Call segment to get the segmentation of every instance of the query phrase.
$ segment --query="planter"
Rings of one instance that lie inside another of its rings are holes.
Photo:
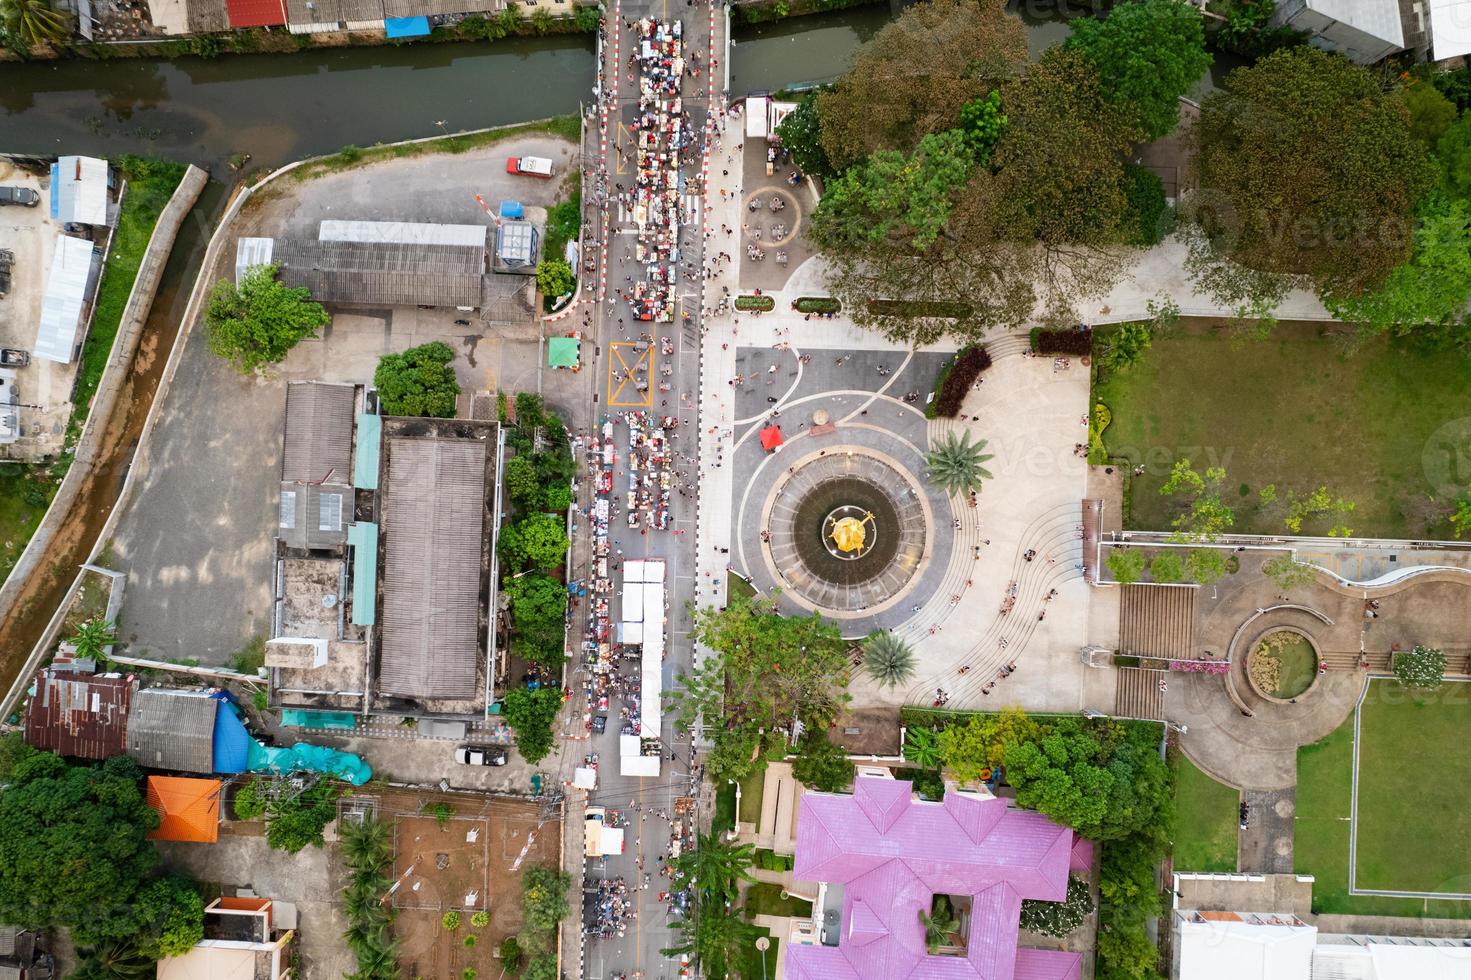
[[[757,296],[753,295],[743,295],[737,297],[735,301],[735,308],[740,311],[746,311],[769,312],[775,308],[775,299],[768,295]]]
[[[1269,701],[1280,704],[1292,703],[1312,690],[1319,674],[1321,657],[1314,640],[1305,632],[1295,627],[1277,626],[1268,629],[1253,640],[1246,658],[1245,669],[1248,683],[1255,694]]]

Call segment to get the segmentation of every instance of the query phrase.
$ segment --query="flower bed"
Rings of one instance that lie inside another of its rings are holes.
[[[932,417],[954,418],[959,412],[965,395],[971,388],[982,371],[990,367],[992,362],[990,356],[982,345],[971,345],[962,349],[945,365],[936,381],[934,396],[927,406],[926,415]]]
[[[1034,328],[1030,335],[1033,351],[1043,355],[1063,355],[1086,356],[1092,352],[1092,329],[1084,327],[1080,329],[1048,329]]]
[[[775,308],[775,300],[769,295],[741,295],[735,299],[735,309],[743,311],[769,312]]]
[[[834,314],[841,312],[841,303],[836,299],[829,297],[800,297],[794,302],[793,307],[797,312],[805,313]]]

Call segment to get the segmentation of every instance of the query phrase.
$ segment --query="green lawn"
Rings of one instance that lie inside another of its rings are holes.
[[[1174,833],[1173,866],[1178,871],[1201,872],[1233,872],[1237,870],[1237,843],[1239,794],[1237,790],[1219,782],[1203,772],[1181,754],[1172,760],[1176,778],[1176,807]]]
[[[1221,465],[1228,472],[1226,502],[1237,511],[1237,531],[1281,534],[1289,489],[1305,494],[1321,485],[1358,505],[1343,521],[1357,534],[1396,537],[1451,537],[1446,518],[1471,476],[1449,462],[1458,459],[1456,421],[1467,417],[1465,392],[1471,387],[1471,358],[1426,354],[1382,339],[1365,344],[1355,355],[1344,357],[1336,341],[1318,337],[1313,326],[1281,325],[1268,341],[1235,343],[1226,337],[1193,333],[1189,321],[1174,335],[1156,340],[1139,364],[1098,385],[1094,396],[1112,409],[1112,422],[1104,436],[1109,452],[1149,466],[1145,475],[1132,479],[1128,527],[1167,530],[1180,508],[1158,492],[1175,457],[1190,456],[1198,468]],[[1268,483],[1276,486],[1277,504],[1263,509],[1257,492]],[[1329,520],[1308,520],[1302,533],[1325,533]]]
[[[24,549],[46,509],[60,479],[55,473],[65,471],[56,466],[40,466],[7,463],[0,466],[0,583],[5,580]]]
[[[733,573],[728,573],[727,586],[728,598],[733,599],[738,597],[755,598],[757,594],[756,589],[744,579]]]
[[[1359,813],[1358,851],[1360,887],[1384,887],[1387,876],[1398,879],[1390,887],[1424,890],[1416,885],[1431,880],[1433,887],[1467,890],[1467,816],[1454,810],[1468,768],[1460,747],[1471,708],[1446,702],[1422,706],[1395,703],[1393,682],[1375,681],[1365,701]],[[1328,738],[1298,750],[1294,871],[1315,876],[1313,906],[1316,913],[1471,918],[1471,902],[1349,896],[1348,888],[1353,722],[1352,716]]]
[[[770,939],[770,946],[763,954],[754,948],[754,943],[743,951],[743,955],[730,964],[732,975],[742,980],[776,980],[776,969],[779,939],[771,936],[768,929],[762,928],[758,932]]]
[[[734,784],[727,782],[722,782],[717,789],[715,799],[715,811],[712,821],[712,832],[734,831],[736,820],[736,807],[735,788]]]
[[[778,916],[806,917],[811,915],[812,907],[810,902],[792,897],[783,898],[781,894],[782,886],[772,883],[760,882],[750,886],[746,894],[745,907],[750,914],[764,914]]]
[[[759,822],[764,789],[764,778],[765,772],[763,768],[740,781],[739,818],[741,822],[755,824]]]

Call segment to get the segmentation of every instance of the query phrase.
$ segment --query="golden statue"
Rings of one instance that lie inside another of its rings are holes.
[[[865,524],[873,519],[873,513],[868,511],[862,519],[846,516],[833,522],[829,535],[840,552],[853,553],[863,550],[866,538]]]

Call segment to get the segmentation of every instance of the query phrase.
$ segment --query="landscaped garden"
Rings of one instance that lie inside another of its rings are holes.
[[[1317,677],[1318,659],[1312,644],[1305,636],[1290,630],[1278,630],[1263,638],[1250,653],[1248,659],[1248,673],[1252,683],[1261,693],[1279,700],[1292,700],[1305,693]]]
[[[1417,891],[1471,891],[1471,855],[1464,843],[1471,832],[1471,817],[1461,799],[1471,768],[1462,746],[1471,711],[1464,698],[1435,695],[1424,704],[1417,703],[1392,680],[1373,681],[1361,709],[1360,783],[1357,816],[1357,887]],[[1354,721],[1351,717],[1325,740],[1298,750],[1294,871],[1314,875],[1313,911],[1323,913],[1471,918],[1471,902],[1349,895],[1349,863]]]
[[[1453,445],[1440,446],[1436,430],[1465,416],[1465,392],[1471,384],[1471,358],[1429,353],[1381,339],[1366,342],[1356,354],[1345,356],[1337,340],[1320,336],[1317,326],[1282,324],[1269,340],[1235,344],[1195,321],[1155,341],[1129,370],[1115,372],[1095,390],[1095,401],[1108,405],[1113,417],[1105,438],[1110,454],[1146,465],[1146,473],[1131,480],[1126,527],[1169,530],[1179,505],[1161,492],[1175,459],[1189,456],[1197,467],[1218,466],[1227,470],[1225,501],[1235,511],[1237,531],[1279,534],[1285,530],[1280,504],[1292,491],[1305,496],[1321,486],[1356,506],[1341,518],[1356,534],[1392,537],[1451,536],[1448,520],[1455,500],[1427,481],[1426,464],[1439,447],[1446,459],[1455,459]]]
[[[1177,754],[1171,759],[1176,781],[1176,795],[1173,836],[1173,866],[1177,871],[1198,872],[1233,872],[1237,870],[1237,849],[1239,793],[1236,789],[1219,782],[1199,769],[1183,755]]]

